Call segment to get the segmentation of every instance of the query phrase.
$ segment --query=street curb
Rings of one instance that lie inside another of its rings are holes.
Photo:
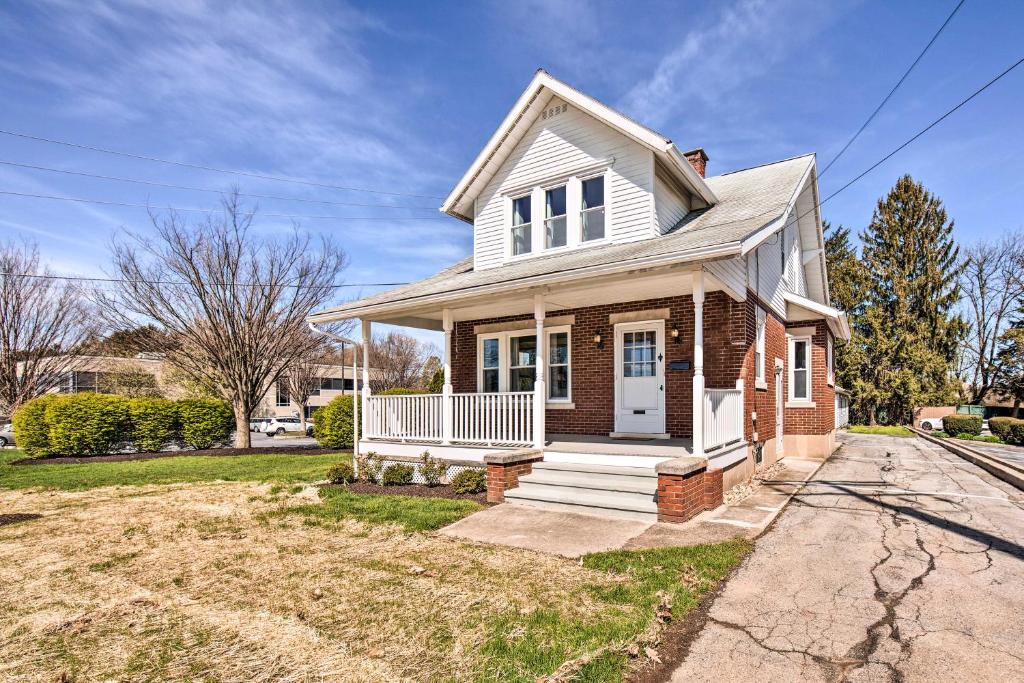
[[[1014,486],[1019,489],[1024,490],[1024,473],[980,452],[958,443],[950,443],[949,441],[931,436],[924,432],[913,427],[908,428],[918,436],[925,440],[938,445],[966,460],[984,469],[994,476]]]

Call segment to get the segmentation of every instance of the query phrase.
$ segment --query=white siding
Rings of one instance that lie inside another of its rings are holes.
[[[751,287],[773,310],[776,314],[785,319],[786,315],[786,304],[783,297],[784,285],[779,240],[783,238],[781,230],[764,242],[753,252],[747,256],[747,263],[748,281]]]
[[[802,296],[806,296],[807,291],[805,274],[802,261],[802,248],[800,236],[795,214],[787,222],[784,232],[787,258],[787,265],[785,275],[785,282],[788,290]]]
[[[741,258],[735,258],[706,262],[705,270],[725,285],[741,296],[741,300],[745,300],[747,285],[747,271]]]
[[[627,242],[653,237],[652,214],[653,154],[628,138],[569,105],[567,111],[535,122],[502,165],[476,202],[474,253],[476,270],[499,266],[506,260],[506,230],[510,223],[509,204],[505,194],[510,190],[533,184],[540,184],[610,158],[616,160],[606,175],[605,202],[609,208],[606,217],[606,232],[611,242]],[[542,229],[542,218],[534,204],[534,231]],[[569,215],[578,210],[578,198],[569,196]],[[564,102],[554,97],[546,108],[560,107]]]
[[[682,197],[660,177],[656,176],[654,190],[656,212],[655,216],[657,223],[655,233],[665,233],[672,229],[688,212],[688,206]]]

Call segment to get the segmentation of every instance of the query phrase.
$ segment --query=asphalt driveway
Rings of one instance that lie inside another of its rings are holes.
[[[684,663],[673,673],[672,681],[920,681],[957,680],[1009,682],[1024,679],[1024,493],[954,455],[921,439],[843,434],[841,450],[828,461],[776,521],[710,607],[707,624],[691,644]]]

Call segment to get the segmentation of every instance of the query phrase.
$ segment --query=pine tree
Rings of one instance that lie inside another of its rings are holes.
[[[998,357],[998,361],[1002,367],[1002,372],[995,386],[996,390],[1013,402],[1012,417],[1019,417],[1021,404],[1024,403],[1024,301],[1022,301],[1018,313],[1018,317],[1012,321],[1010,328],[1002,335]]]
[[[858,324],[864,337],[864,366],[861,376],[868,419],[896,423],[909,419],[916,405],[941,405],[953,401],[956,393],[952,372],[959,346],[966,330],[965,322],[954,312],[960,294],[958,280],[962,267],[958,248],[952,236],[953,222],[949,220],[940,200],[907,175],[900,178],[885,198],[879,200],[869,225],[860,235],[863,245],[863,260],[868,279],[864,313]]]
[[[859,332],[858,323],[864,312],[864,303],[868,279],[867,274],[854,246],[850,243],[850,230],[840,225],[834,228],[825,220],[823,227],[825,234],[825,248],[831,304],[849,315],[851,326],[851,339],[845,342],[837,340],[834,349],[834,365],[837,386],[851,390],[852,400],[851,409],[854,420],[859,421],[864,413],[863,397],[865,390],[860,379],[863,366],[863,339]]]

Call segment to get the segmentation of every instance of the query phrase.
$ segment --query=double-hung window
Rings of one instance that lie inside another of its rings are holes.
[[[285,407],[290,406],[291,401],[288,391],[287,384],[283,381],[278,381],[276,388],[276,406],[281,407]]]
[[[546,190],[545,195],[545,249],[567,246],[566,198],[566,189],[564,185],[559,187]]]
[[[479,362],[478,391],[487,393],[500,392],[530,392],[534,390],[538,360],[544,363],[544,358],[538,355],[535,332],[522,330],[481,335],[478,339],[478,358]],[[547,400],[568,402],[571,396],[571,362],[570,327],[560,326],[546,329],[546,360]]]
[[[582,194],[581,217],[581,241],[585,242],[605,238],[605,200],[604,175],[583,179],[581,186]]]
[[[532,252],[532,221],[531,194],[512,199],[512,221],[511,252],[514,257]]]
[[[799,402],[811,402],[811,337],[791,337],[789,345],[789,400]]]
[[[756,333],[755,356],[755,379],[757,384],[764,385],[766,381],[765,376],[765,345],[766,323],[766,313],[763,308],[757,307],[756,312]]]

